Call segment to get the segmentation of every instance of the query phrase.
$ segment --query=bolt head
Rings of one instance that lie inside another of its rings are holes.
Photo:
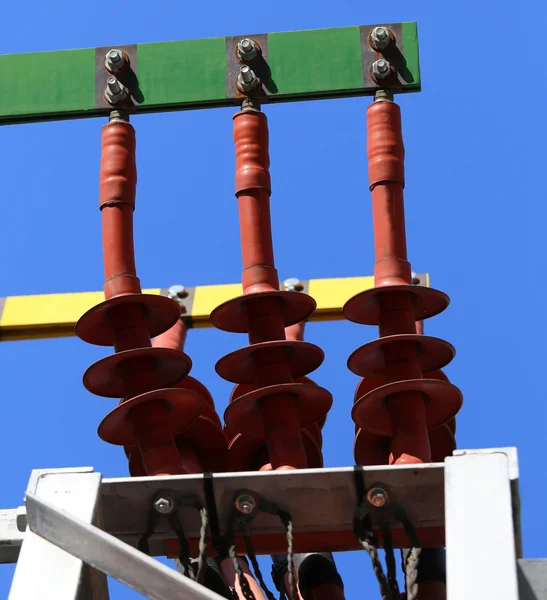
[[[302,290],[302,285],[301,281],[297,278],[288,278],[283,282],[283,286],[286,292],[287,291],[298,291]]]
[[[123,85],[119,81],[116,77],[112,76],[107,79],[107,84],[105,94],[108,101],[113,104],[116,104],[124,100],[127,96],[127,92]]]
[[[175,300],[186,297],[188,294],[185,287],[182,285],[174,285],[169,287],[168,292],[168,297]]]
[[[238,78],[238,86],[243,92],[249,91],[253,89],[258,85],[259,81],[254,72],[250,67],[246,66],[242,66]]]
[[[386,59],[381,58],[374,62],[372,66],[372,70],[375,78],[380,79],[385,79],[390,76],[392,72],[390,63]]]
[[[250,515],[256,510],[257,506],[257,501],[252,495],[248,494],[243,494],[238,496],[235,502],[235,507],[237,511],[245,515]]]
[[[369,490],[366,497],[369,503],[376,508],[380,508],[386,505],[388,500],[388,496],[386,491],[382,488],[378,487],[374,487]]]
[[[241,59],[246,61],[251,60],[256,57],[258,53],[258,49],[256,43],[252,40],[248,38],[245,38],[238,43],[238,53]]]
[[[375,48],[379,50],[383,50],[390,44],[392,40],[389,31],[386,27],[380,26],[374,28],[371,33],[371,41]]]
[[[172,512],[174,508],[174,503],[172,499],[168,497],[159,497],[154,503],[154,508],[158,513],[163,514],[168,514]]]
[[[108,70],[113,71],[117,71],[121,70],[124,66],[126,61],[124,55],[122,51],[118,49],[111,49],[106,55],[105,60],[105,64]]]

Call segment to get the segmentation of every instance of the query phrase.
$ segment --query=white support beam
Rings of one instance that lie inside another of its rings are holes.
[[[516,551],[511,476],[513,449],[494,449],[489,452],[483,451],[475,453],[470,451],[445,459],[445,507],[447,566],[447,600],[484,600],[488,598],[499,600],[519,600],[517,574],[517,555]]]
[[[177,597],[187,600],[224,600],[221,596],[199,584],[87,522],[78,518],[31,493],[27,493],[26,499],[29,528],[34,534],[55,545],[69,557],[78,559],[111,576],[152,600],[172,600]],[[40,595],[40,600],[46,600],[46,596]]]
[[[93,600],[109,600],[108,589],[105,576],[90,569],[79,559],[66,553],[27,528],[22,545],[10,593],[9,600],[28,600],[36,598],[42,600],[79,600],[91,597],[87,594],[90,587],[94,591]],[[33,471],[29,484],[28,493],[34,493],[53,503],[58,507],[69,510],[87,523],[92,523],[96,520],[101,484],[101,474],[93,472],[92,468],[41,470]]]

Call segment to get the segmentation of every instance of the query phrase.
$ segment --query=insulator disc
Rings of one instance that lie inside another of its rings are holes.
[[[203,401],[194,393],[188,390],[174,388],[151,391],[121,403],[109,413],[105,417],[100,424],[98,430],[99,437],[109,443],[117,445],[130,446],[138,445],[130,415],[130,411],[138,405],[163,401],[168,405],[170,412],[168,422],[169,432],[175,437],[196,420],[201,411]]]
[[[137,385],[141,387],[143,393],[158,388],[169,388],[179,381],[190,371],[192,363],[189,357],[180,350],[154,347],[147,347],[123,351],[106,357],[92,364],[85,372],[83,378],[83,385],[90,392],[103,397],[116,398],[125,397],[134,393]]]
[[[229,445],[228,456],[228,472],[257,471],[269,460],[266,446],[263,441],[248,438],[238,433],[234,438]],[[302,430],[302,437],[307,459],[307,468],[323,468],[323,460],[321,450],[319,446],[308,431]],[[262,465],[258,463],[265,461]]]
[[[432,462],[443,462],[446,457],[451,456],[456,448],[456,442],[453,434],[447,425],[442,425],[442,426],[433,430],[429,431],[429,436]]]
[[[310,343],[302,341],[277,340],[253,344],[230,353],[221,358],[216,364],[215,369],[219,376],[228,381],[238,383],[251,384],[255,382],[255,364],[258,353],[264,353],[277,348],[285,350],[286,362],[290,367],[293,379],[303,376],[317,369],[322,363],[324,359],[324,353],[321,348]]]
[[[343,312],[345,318],[353,322],[366,325],[379,325],[380,311],[378,299],[380,294],[399,292],[404,292],[412,294],[413,303],[416,321],[423,320],[437,315],[445,310],[448,306],[450,301],[448,296],[442,292],[434,289],[421,286],[402,285],[400,286],[385,286],[364,291],[356,295],[346,302]]]
[[[381,377],[368,377],[361,379],[356,389],[354,396],[354,403],[356,403],[361,397],[386,383],[385,378]]]
[[[332,394],[327,390],[316,385],[296,383],[289,383],[263,387],[250,392],[242,396],[230,403],[225,412],[225,422],[239,432],[252,439],[264,439],[264,424],[262,415],[260,411],[260,401],[269,396],[284,395],[294,395],[299,415],[299,423],[300,427],[316,422],[328,412],[332,404]]]
[[[311,435],[321,449],[323,443],[323,439],[321,429],[317,422],[307,425],[303,429]]]
[[[367,466],[377,466],[388,465],[391,446],[391,438],[384,436],[379,436],[368,432],[362,429],[358,429],[354,441],[354,457],[356,465]]]
[[[174,387],[182,389],[187,389],[197,394],[203,401],[202,417],[203,416],[218,424],[219,428],[222,429],[222,425],[221,420],[215,409],[214,401],[206,386],[191,376],[186,376],[182,381],[173,386]]]
[[[249,302],[256,302],[263,298],[279,298],[284,327],[287,327],[308,319],[316,308],[316,301],[310,296],[301,292],[281,291],[270,291],[243,295],[228,301],[215,308],[210,315],[210,321],[214,327],[224,331],[236,333],[249,333],[249,321],[247,315],[247,306]]]
[[[177,445],[191,444],[195,451],[200,464],[204,472],[224,472],[226,468],[228,445],[220,428],[212,420],[200,416],[194,423],[187,427],[181,435],[174,438]],[[135,451],[131,451],[129,465],[131,474],[145,472],[140,452],[137,447]]]
[[[360,427],[376,435],[387,436],[392,436],[391,421],[387,407],[386,398],[392,394],[408,392],[421,392],[424,397],[427,424],[429,430],[439,427],[455,416],[461,407],[463,400],[460,390],[453,384],[438,380],[426,379],[417,379],[415,380],[407,380],[386,384],[371,391],[358,400],[354,405],[352,412],[352,418]]]
[[[181,316],[181,308],[177,303],[168,297],[149,294],[130,294],[132,295],[121,296],[102,302],[86,312],[78,321],[75,328],[76,335],[85,342],[96,345],[107,346],[113,346],[116,332],[115,322],[109,317],[109,313],[112,308],[124,305],[141,305],[146,328],[151,338],[156,336],[170,329]]]
[[[376,339],[360,347],[351,354],[348,360],[348,368],[354,373],[363,377],[372,377],[381,375],[389,368],[385,356],[393,344],[402,344],[413,342],[416,346],[416,361],[421,367],[422,372],[426,372],[440,369],[448,364],[455,357],[455,348],[444,340],[434,337],[416,334],[397,334]]]

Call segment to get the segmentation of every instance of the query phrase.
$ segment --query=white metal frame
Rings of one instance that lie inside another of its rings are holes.
[[[24,516],[20,510],[0,511],[0,562],[14,562],[20,552],[9,600],[105,600],[109,599],[105,573],[153,599],[166,600],[182,597],[192,600],[220,600],[219,596],[135,549],[136,541],[144,529],[145,513],[149,510],[151,498],[161,489],[203,500],[203,476],[181,476],[165,478],[128,478],[104,480],[90,468],[33,471],[25,499],[28,527],[23,534]],[[448,600],[545,600],[544,592],[547,587],[547,561],[523,561],[521,557],[517,454],[514,448],[458,451],[443,464],[362,468],[362,475],[366,486],[384,484],[403,507],[416,527],[442,525],[446,526]],[[214,476],[216,507],[221,524],[225,521],[237,490],[251,490],[283,506],[293,514],[296,531],[324,531],[350,529],[357,500],[354,483],[355,469],[345,468],[286,472],[218,474]],[[256,517],[253,528],[256,533],[270,533],[280,526],[270,515]],[[170,531],[160,529],[149,545],[154,555],[162,553],[162,540],[173,536]],[[182,520],[186,532],[199,531],[198,517],[186,515]],[[309,497],[321,493],[322,502],[310,503]]]

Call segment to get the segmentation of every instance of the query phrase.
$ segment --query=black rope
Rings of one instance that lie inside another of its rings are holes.
[[[178,539],[180,548],[179,553],[179,560],[183,569],[183,574],[193,580],[195,580],[195,576],[190,563],[191,561],[190,548],[181,523],[177,515],[175,509],[172,512],[165,515],[169,522]]]
[[[234,533],[235,527],[239,520],[239,515],[233,511],[230,515],[226,535],[226,539],[228,548],[227,553],[230,558],[244,597],[248,600],[256,600],[254,595],[240,565],[238,560],[234,538]],[[238,597],[235,593],[233,597]]]
[[[251,563],[257,579],[268,600],[276,600],[275,596],[272,593],[267,586],[265,582],[250,538],[250,529],[248,521],[244,526],[243,537],[247,554]]]
[[[387,581],[390,591],[391,596],[394,600],[399,598],[400,594],[397,579],[397,573],[395,556],[391,531],[388,522],[382,518],[381,527],[380,527],[384,544],[384,550],[386,559],[387,573]]]
[[[421,552],[421,548],[417,534],[415,529],[402,507],[395,505],[395,513],[398,519],[402,524],[406,534],[409,539],[411,544],[411,548],[406,560],[405,569],[405,584],[407,596],[407,600],[418,600],[418,574],[419,560]]]
[[[390,591],[378,553],[376,540],[372,530],[372,523],[370,515],[364,499],[356,510],[353,525],[354,532],[363,549],[367,552],[371,560],[372,566],[380,588],[382,600],[390,600]]]
[[[203,475],[203,487],[205,503],[205,506],[207,510],[210,528],[212,547],[218,552],[219,556],[226,557],[228,556],[228,551],[225,540],[220,532],[220,526],[216,503],[213,481],[213,474],[208,472]]]
[[[146,554],[149,554],[149,544],[148,542],[150,538],[154,533],[156,529],[159,518],[159,515],[155,509],[152,502],[151,509],[149,513],[147,526],[141,537],[138,542],[137,546],[138,550]]]

